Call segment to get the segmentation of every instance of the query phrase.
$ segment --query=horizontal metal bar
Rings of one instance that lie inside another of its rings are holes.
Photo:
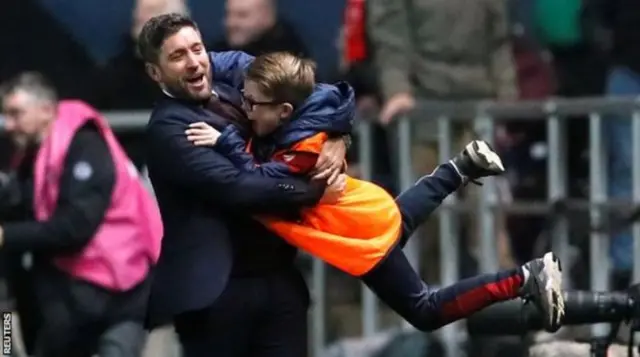
[[[148,122],[151,115],[151,111],[145,110],[136,110],[134,111],[109,111],[104,113],[105,117],[110,124],[114,131],[119,132],[134,131],[144,129]],[[4,119],[0,114],[0,135],[4,128]],[[360,117],[357,121],[361,121]],[[366,118],[361,120],[367,120]]]
[[[417,102],[415,110],[410,113],[409,116],[411,120],[423,121],[428,120],[435,121],[439,118],[444,117],[451,121],[470,121],[477,116],[479,102],[475,101],[442,101],[422,100]]]
[[[554,113],[560,116],[581,116],[592,112],[596,112],[600,114],[629,113],[640,106],[640,97],[596,97],[592,98],[586,98],[568,99],[560,98],[550,99],[544,102],[537,101],[495,102],[486,104],[486,112],[496,118],[508,119],[509,118],[522,119],[539,117],[539,118],[550,113]]]
[[[573,99],[559,98],[553,98],[543,101],[522,101],[504,102],[482,101],[458,101],[454,102],[438,101],[419,101],[416,110],[409,116],[413,120],[434,120],[439,117],[445,116],[454,121],[468,121],[479,113],[483,113],[490,116],[496,120],[539,120],[552,113],[556,114],[562,119],[573,116],[584,116],[591,112],[597,112],[601,114],[624,114],[640,108],[640,97],[594,97]]]
[[[435,120],[443,115],[453,121],[470,121],[481,112],[497,120],[539,120],[552,113],[558,115],[562,120],[569,116],[585,116],[592,111],[602,114],[629,113],[635,110],[640,110],[640,97],[595,97],[593,98],[576,98],[572,99],[560,98],[554,98],[542,101],[525,101],[503,102],[481,101],[435,101],[429,100],[419,101],[417,107],[409,116],[410,120]],[[147,110],[140,110],[136,111],[111,111],[105,112],[105,116],[115,131],[122,131],[141,130],[147,123],[151,112]],[[4,126],[4,121],[0,115],[0,133]]]
[[[105,112],[104,114],[114,131],[121,132],[137,130],[140,130],[144,128],[148,122],[152,111],[144,110],[139,110],[137,111],[113,111]],[[4,128],[4,120],[0,115],[0,134]]]
[[[516,214],[543,215],[548,214],[554,210],[554,204],[547,201],[516,201],[509,203],[500,203],[494,208],[507,213]],[[563,201],[564,206],[562,210],[572,212],[588,211],[591,208],[598,207],[604,210],[615,211],[629,211],[634,207],[631,201],[610,200],[599,204],[592,203],[587,200],[572,199]],[[449,209],[461,213],[475,213],[477,210],[477,205],[473,203],[467,203],[463,201],[457,201],[454,203],[450,203],[440,209]]]
[[[117,131],[143,129],[147,124],[151,115],[151,111],[114,111],[105,113],[106,117],[113,129]]]

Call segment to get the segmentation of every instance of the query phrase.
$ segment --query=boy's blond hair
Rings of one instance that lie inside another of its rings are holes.
[[[314,62],[310,60],[301,58],[286,52],[275,52],[256,57],[248,69],[245,78],[257,84],[261,91],[273,101],[283,103],[289,103],[296,107],[300,105],[313,91],[315,84],[315,74],[316,66]]]

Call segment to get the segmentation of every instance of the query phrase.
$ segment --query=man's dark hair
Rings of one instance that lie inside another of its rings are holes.
[[[170,13],[153,17],[145,23],[139,35],[137,43],[138,53],[145,62],[153,63],[157,63],[159,56],[160,50],[165,40],[185,27],[191,27],[198,30],[197,24],[189,17],[185,15],[176,13]]]
[[[18,91],[24,91],[35,97],[36,99],[56,103],[58,99],[56,90],[47,78],[40,73],[36,72],[23,72],[12,78],[0,86],[0,98],[4,99],[6,96],[11,95]]]

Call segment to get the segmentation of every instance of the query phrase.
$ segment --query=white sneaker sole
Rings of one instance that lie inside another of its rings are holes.
[[[473,162],[477,164],[485,169],[500,173],[505,171],[504,166],[498,154],[492,150],[486,142],[481,140],[474,140],[466,146],[466,149]]]
[[[550,309],[545,317],[550,326],[560,326],[564,317],[565,307],[562,291],[562,274],[559,260],[554,255],[552,252],[548,252],[543,256],[544,268],[543,273],[547,277],[545,286],[539,286],[540,294],[546,301],[547,305]]]

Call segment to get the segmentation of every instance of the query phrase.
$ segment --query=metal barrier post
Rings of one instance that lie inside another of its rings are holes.
[[[499,268],[499,264],[497,252],[496,218],[496,209],[498,201],[496,186],[494,180],[487,180],[482,187],[478,205],[480,221],[480,249],[479,266],[482,273],[496,272]],[[481,110],[475,118],[475,129],[480,138],[492,144],[494,140],[494,122],[492,118]]]
[[[404,191],[411,187],[414,183],[414,174],[412,165],[411,154],[412,141],[411,138],[411,123],[409,117],[402,117],[398,123],[398,160],[399,168],[398,168],[401,190]],[[418,272],[420,268],[420,257],[421,245],[419,240],[415,236],[410,238],[404,249],[406,255],[413,268]],[[403,320],[403,327],[412,329],[413,327],[407,322]]]
[[[411,140],[411,125],[410,118],[404,117],[398,121],[398,153],[399,175],[401,191],[404,191],[411,187],[414,183],[414,176],[411,157],[411,149],[412,145]],[[412,239],[410,238],[405,248],[406,254],[412,266],[417,270],[419,269],[419,243],[417,239]]]
[[[373,129],[371,123],[365,120],[361,120],[359,126],[358,150],[361,169],[362,180],[371,181],[373,176]],[[364,337],[369,337],[376,333],[378,322],[378,308],[377,299],[370,289],[363,284],[361,292],[362,300],[362,329]]]
[[[556,113],[557,108],[555,102],[548,102],[544,110],[548,113],[547,122],[548,153],[547,162],[548,198],[550,202],[557,202],[567,198],[567,169],[565,124]],[[558,256],[561,261],[568,267],[570,258],[570,250],[568,230],[568,222],[567,217],[563,216],[554,221],[554,226],[551,227],[552,249]],[[569,269],[564,270],[564,289],[570,289],[571,283],[569,280]]]
[[[634,207],[636,208],[640,206],[640,108],[633,111],[632,120],[632,156],[633,164],[632,168],[633,172],[632,178],[633,186],[633,199]],[[633,278],[632,282],[636,283],[640,281],[640,223],[637,219],[632,226],[633,240],[634,241],[633,248],[634,265],[633,266]]]
[[[605,162],[606,152],[602,137],[602,116],[596,112],[589,115],[590,147],[590,201],[592,205],[590,209],[591,223],[591,227],[599,226],[604,222],[603,204],[607,201],[606,179],[607,175]],[[607,233],[593,232],[590,233],[590,257],[591,279],[591,291],[604,291],[608,290],[609,266],[609,257],[607,253],[609,250],[609,236]],[[592,335],[603,336],[608,332],[608,326],[601,324],[592,325]]]
[[[453,210],[457,201],[455,192],[446,198],[439,210],[440,228],[439,244],[440,248],[440,282],[441,286],[448,286],[454,284],[459,278],[459,233],[457,227],[458,218]],[[442,163],[448,162],[452,156],[452,133],[450,120],[446,117],[442,117],[438,119],[438,136],[439,162]],[[459,355],[459,351],[457,337],[457,332],[460,327],[460,323],[454,323],[446,326],[441,330],[446,352],[446,356],[451,357]]]
[[[326,289],[326,264],[319,259],[313,257],[312,270],[312,294],[313,298],[312,311],[312,338],[312,356],[317,357],[321,356],[325,346],[326,340]]]

